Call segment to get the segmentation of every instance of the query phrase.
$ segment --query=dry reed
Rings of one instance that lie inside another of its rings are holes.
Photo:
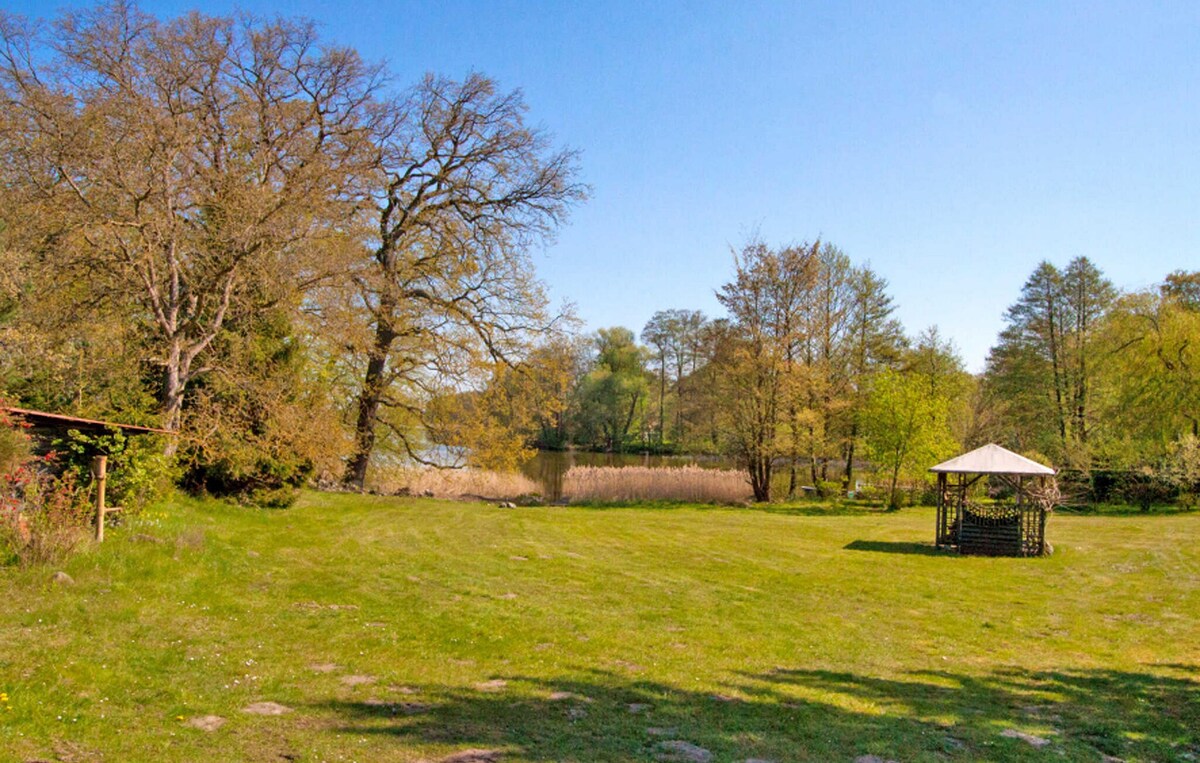
[[[563,494],[569,501],[682,501],[700,503],[739,503],[750,499],[752,495],[746,477],[739,471],[706,468],[690,465],[679,467],[661,468],[639,467],[601,467],[581,466],[573,467],[564,475]]]
[[[394,468],[372,481],[372,489],[378,492],[390,494],[405,494],[452,499],[472,498],[477,499],[509,500],[542,493],[541,488],[536,482],[522,474],[513,472],[500,472],[472,469],[404,468]]]

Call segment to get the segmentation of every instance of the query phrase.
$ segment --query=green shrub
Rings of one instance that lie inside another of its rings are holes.
[[[164,499],[172,489],[179,475],[172,459],[166,456],[159,438],[145,435],[129,436],[114,428],[104,434],[87,434],[71,429],[66,437],[55,442],[56,454],[65,471],[73,473],[78,484],[87,484],[91,478],[92,460],[96,455],[106,455],[108,459],[107,497],[109,505],[120,506],[127,512],[138,512],[147,505]]]
[[[864,501],[875,501],[885,499],[885,491],[876,485],[860,484],[854,492],[854,499]]]
[[[833,498],[845,498],[842,482],[838,481],[818,481],[817,486],[817,490],[818,496],[824,499]]]

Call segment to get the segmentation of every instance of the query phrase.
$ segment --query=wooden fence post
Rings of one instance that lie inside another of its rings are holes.
[[[103,455],[94,456],[92,467],[93,474],[97,485],[96,510],[96,542],[102,542],[104,538],[105,510],[105,497],[107,474],[107,456]]]

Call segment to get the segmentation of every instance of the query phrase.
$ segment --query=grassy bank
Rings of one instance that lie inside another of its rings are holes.
[[[480,504],[309,494],[292,510],[262,511],[180,499],[65,566],[74,585],[50,584],[48,569],[0,569],[0,760],[277,760],[439,761],[467,749],[494,751],[505,761],[652,761],[670,739],[710,749],[716,761],[849,761],[867,753],[901,761],[974,760],[1200,760],[1200,517],[1054,517],[1048,531],[1057,553],[1044,560],[955,558],[930,550],[931,510],[826,517],[732,508],[496,508]],[[285,706],[280,716],[243,712],[262,701]],[[1041,749],[1006,730],[1048,740]]]

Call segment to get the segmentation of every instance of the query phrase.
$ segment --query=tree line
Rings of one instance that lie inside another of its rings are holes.
[[[780,469],[788,478],[774,488],[794,497],[803,486],[827,496],[854,490],[857,470],[866,465],[894,502],[900,482],[920,479],[926,467],[956,451],[996,442],[1062,469],[1089,498],[1112,496],[1142,502],[1191,496],[1200,480],[1200,377],[1200,273],[1173,272],[1154,288],[1122,294],[1087,257],[1077,257],[1061,268],[1044,261],[1036,267],[1005,316],[1005,324],[980,374],[967,373],[955,347],[933,327],[909,336],[898,321],[886,281],[867,265],[856,265],[834,245],[820,242],[774,248],[756,240],[736,251],[734,276],[716,292],[728,315],[711,319],[697,311],[676,309],[656,312],[641,332],[641,346],[628,328],[605,328],[575,347],[575,383],[565,388],[558,415],[544,420],[532,436],[542,448],[573,444],[595,449],[728,454],[745,466],[757,499],[768,500]]]
[[[733,277],[716,292],[727,315],[711,319],[697,310],[673,309],[656,312],[641,331],[641,345],[632,330],[620,327],[603,329],[565,348],[575,380],[561,387],[562,398],[550,414],[540,418],[530,437],[541,447],[583,446],[592,449],[727,454],[745,467],[756,499],[770,500],[778,489],[793,498],[807,486],[828,497],[855,489],[857,469],[865,462],[887,466],[889,493],[920,464],[947,454],[969,434],[962,402],[973,383],[954,347],[933,328],[912,337],[905,335],[884,278],[867,265],[857,265],[834,244],[819,241],[776,248],[754,239],[735,252]]]

